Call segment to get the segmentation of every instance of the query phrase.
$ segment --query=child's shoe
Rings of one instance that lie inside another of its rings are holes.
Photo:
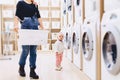
[[[61,69],[64,67],[60,66],[58,67]]]
[[[55,67],[57,68],[54,70],[59,71],[61,70],[60,67]]]

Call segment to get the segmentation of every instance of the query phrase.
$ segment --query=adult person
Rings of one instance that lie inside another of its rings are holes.
[[[43,29],[43,25],[41,17],[37,6],[35,2],[33,1],[35,0],[22,0],[18,1],[16,8],[16,11],[14,21],[14,29],[17,33],[18,31],[18,24],[20,21],[21,25],[21,29],[33,29],[37,30],[39,29]],[[29,76],[34,79],[39,79],[39,77],[36,73],[35,71],[36,67],[36,57],[37,57],[36,53],[36,49],[37,45],[22,45],[22,53],[20,57],[19,64],[19,74],[20,76],[25,77],[26,75],[24,68],[25,68],[26,61],[28,54],[30,55],[29,59],[30,65],[29,64],[30,68],[30,72]],[[27,20],[31,19],[35,14],[36,16],[38,20],[36,20],[40,23],[39,28],[37,25],[33,26],[28,26],[28,24],[23,22],[26,20]]]

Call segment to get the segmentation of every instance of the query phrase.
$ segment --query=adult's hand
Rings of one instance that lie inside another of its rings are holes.
[[[20,29],[18,27],[14,27],[14,31],[18,33],[18,29]]]
[[[39,29],[44,29],[43,25],[42,18],[38,18],[38,20],[40,24]]]

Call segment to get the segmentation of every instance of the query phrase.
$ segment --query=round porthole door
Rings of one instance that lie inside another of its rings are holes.
[[[79,48],[79,38],[77,32],[73,32],[72,38],[72,42],[73,48],[74,53],[78,54]]]
[[[67,0],[67,7],[68,11],[71,11],[72,9],[72,0]]]
[[[101,48],[102,46],[101,50],[102,48],[102,53],[104,62],[107,69],[111,74],[116,75],[120,72],[120,48],[119,50],[120,46],[120,35],[119,37],[120,34],[118,30],[115,26],[110,26],[110,25],[106,27],[105,27],[102,29],[104,33],[102,35],[102,42],[101,40],[102,44]]]
[[[91,30],[88,28],[87,27],[83,33],[82,38],[82,51],[85,59],[89,61],[90,60],[91,60],[93,53],[93,39]]]
[[[63,13],[65,16],[66,12],[66,0],[64,0],[63,7]]]
[[[77,0],[76,3],[78,7],[80,4],[80,0]]]
[[[70,35],[68,32],[66,32],[65,37],[65,45],[67,49],[70,49],[71,48],[71,44]]]

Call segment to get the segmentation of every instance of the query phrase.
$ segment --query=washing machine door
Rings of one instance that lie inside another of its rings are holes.
[[[76,6],[80,6],[80,0],[74,0],[74,5]]]
[[[81,14],[81,4],[80,0],[74,0],[75,12],[75,22],[78,23],[80,22]]]
[[[64,39],[65,37],[64,41],[65,39],[65,45],[67,49],[70,49],[71,47],[71,41],[69,32],[66,32],[65,35]]]
[[[63,2],[62,9],[63,7],[62,11],[63,9],[63,15],[67,14],[66,13],[66,0],[64,0]]]
[[[73,32],[72,39],[73,51],[77,54],[78,54],[79,48],[79,38],[77,32]]]
[[[72,9],[72,0],[67,0],[67,7],[68,11],[71,11]]]
[[[66,49],[67,48],[68,38],[68,32],[65,32],[64,40],[65,44]]]
[[[91,60],[93,53],[93,39],[91,30],[89,28],[85,28],[85,29],[82,35],[82,51],[85,59],[89,61],[90,60]]]
[[[101,47],[102,51],[101,50],[103,57],[105,64],[106,69],[111,73],[111,74],[116,75],[120,72],[120,48],[119,50],[120,46],[120,33],[116,27],[117,26],[108,25],[105,27],[106,26],[102,27],[102,33],[103,31],[102,35],[103,34],[101,38],[103,40],[101,41],[102,47],[101,45],[102,49]]]

